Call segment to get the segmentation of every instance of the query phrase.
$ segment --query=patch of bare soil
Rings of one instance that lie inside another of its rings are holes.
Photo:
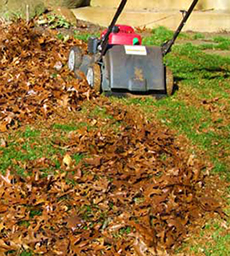
[[[230,51],[228,50],[214,50],[208,49],[203,51],[208,54],[214,54],[224,57],[229,57],[230,55]]]

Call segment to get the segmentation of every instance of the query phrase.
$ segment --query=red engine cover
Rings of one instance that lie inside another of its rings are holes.
[[[140,35],[135,33],[134,29],[130,26],[124,25],[116,25],[116,26],[118,29],[110,34],[108,43],[114,45],[132,45],[136,44],[141,45],[142,41],[142,39]],[[107,30],[106,30],[102,32],[101,37],[101,38],[106,34]]]

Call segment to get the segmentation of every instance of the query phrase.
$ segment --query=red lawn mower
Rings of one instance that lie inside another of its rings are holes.
[[[163,57],[170,51],[178,36],[196,5],[199,0],[194,0],[188,10],[184,12],[184,16],[172,39],[168,41],[161,46],[146,46],[142,45],[142,39],[140,35],[136,33],[132,27],[125,25],[120,25],[116,24],[118,18],[126,5],[127,0],[122,0],[112,21],[109,27],[101,34],[100,38],[91,37],[88,42],[88,54],[83,56],[81,49],[77,46],[72,47],[69,54],[68,63],[68,68],[78,76],[79,70],[84,73],[90,86],[99,92],[104,92],[108,95],[118,95],[127,93],[136,94],[171,95],[173,92],[173,75],[170,69],[163,64]]]

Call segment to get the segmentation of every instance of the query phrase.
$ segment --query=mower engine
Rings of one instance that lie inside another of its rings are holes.
[[[142,39],[140,35],[135,33],[135,31],[131,26],[123,25],[115,25],[113,28],[112,33],[109,35],[108,44],[113,45],[141,45],[142,41]],[[109,30],[104,30],[101,35],[101,39],[103,39],[108,31]]]
[[[112,30],[108,37],[108,41],[107,44],[111,46],[114,45],[139,45],[142,43],[142,39],[140,35],[135,33],[134,29],[130,26],[124,25],[115,25],[112,29]],[[95,54],[99,51],[98,50],[102,51],[100,43],[104,40],[105,37],[108,32],[108,28],[101,33],[100,39],[98,38],[93,37],[89,38],[88,43],[88,52],[91,54]]]

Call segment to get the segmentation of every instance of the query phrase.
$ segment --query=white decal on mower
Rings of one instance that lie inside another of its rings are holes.
[[[125,46],[125,51],[127,55],[141,55],[145,56],[147,55],[147,51],[145,46],[139,46],[125,45],[124,48]]]

